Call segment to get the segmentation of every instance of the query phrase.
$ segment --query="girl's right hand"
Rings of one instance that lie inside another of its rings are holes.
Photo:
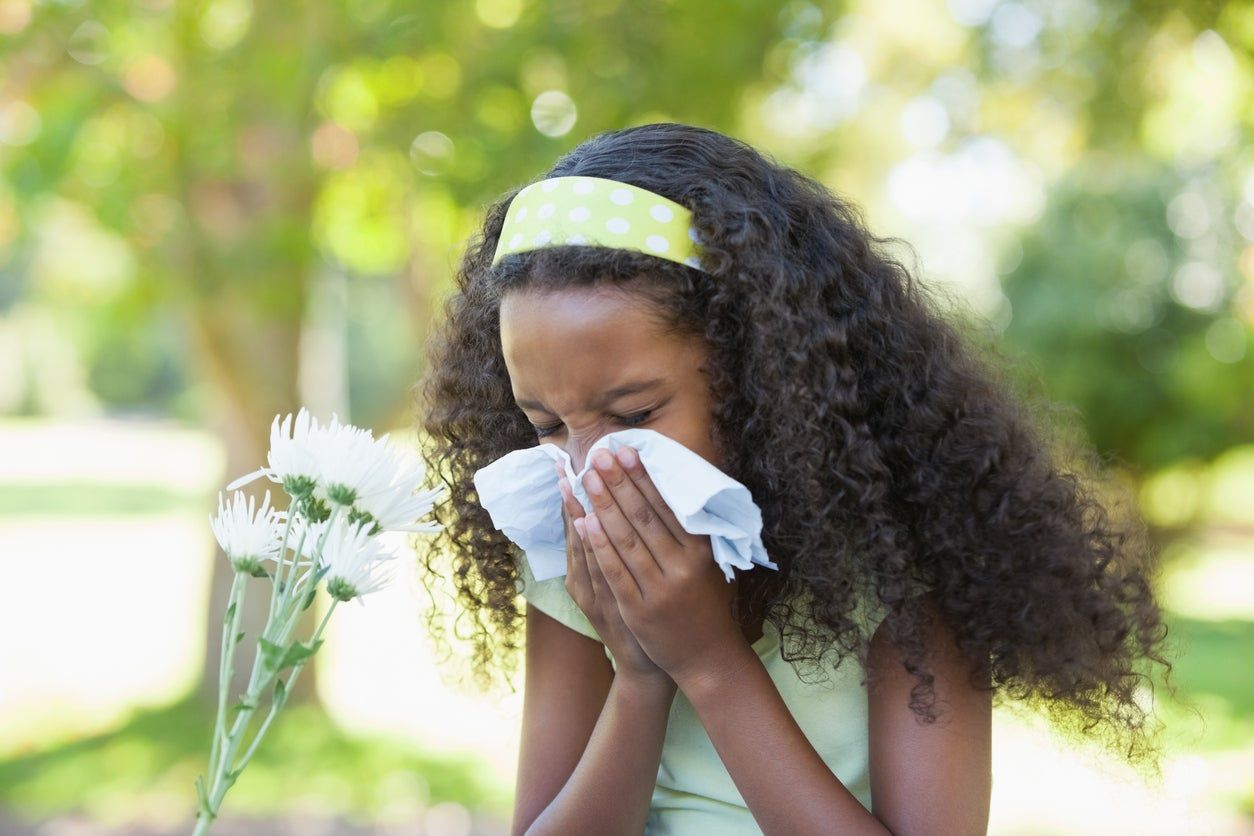
[[[674,687],[673,679],[650,659],[622,620],[617,602],[593,555],[574,525],[574,520],[584,518],[584,509],[574,497],[560,461],[555,466],[563,499],[562,507],[566,533],[566,590],[583,612],[614,657],[617,673],[668,687]]]

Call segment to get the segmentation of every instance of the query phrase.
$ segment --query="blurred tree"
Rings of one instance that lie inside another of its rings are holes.
[[[340,324],[368,352],[396,350],[371,338],[381,330],[403,336],[410,355],[400,362],[375,354],[348,360],[349,379],[369,378],[387,397],[349,390],[372,409],[356,423],[406,421],[409,398],[401,381],[415,376],[434,297],[446,288],[458,244],[470,230],[484,201],[548,168],[564,149],[599,130],[670,117],[717,126],[733,123],[741,90],[760,78],[765,53],[798,24],[769,3],[520,3],[433,3],[402,8],[384,1],[292,7],[232,0],[189,3],[147,2],[23,6],[30,19],[11,24],[4,57],[8,96],[35,115],[37,140],[4,160],[4,201],[22,222],[7,248],[12,301],[38,294],[46,304],[63,307],[64,297],[27,281],[19,251],[32,246],[45,207],[68,206],[89,216],[82,223],[125,255],[83,326],[102,328],[93,373],[120,402],[160,393],[167,372],[155,362],[131,367],[143,382],[118,380],[118,363],[137,354],[136,332],[116,331],[116,322],[174,317],[190,351],[191,378],[210,384],[199,406],[227,443],[229,479],[264,462],[270,420],[300,406],[303,379],[316,387],[322,372],[301,355],[313,297],[347,279],[345,304],[366,321]],[[225,560],[214,563],[203,696],[215,700],[221,617],[230,580]],[[242,626],[254,636],[264,620],[264,601],[253,595]],[[806,15],[805,34],[818,37],[829,14]],[[314,676],[302,677],[296,698],[311,696]],[[253,660],[239,654],[237,675],[245,676]]]
[[[1210,460],[1229,447],[1254,439],[1254,162],[1249,152],[1254,126],[1254,11],[1248,4],[1208,2],[1170,4],[1135,0],[1117,3],[999,5],[976,27],[982,85],[1008,87],[1027,101],[1001,110],[1004,121],[994,123],[1032,157],[1063,161],[1040,220],[1015,244],[1022,256],[1002,282],[1012,313],[1005,335],[1010,346],[1040,367],[1051,396],[1076,405],[1096,447],[1139,475],[1184,459]],[[1038,150],[1039,135],[1051,136],[1048,114],[1061,111],[1073,121],[1082,143],[1050,154]]]
[[[1045,365],[1051,394],[1078,406],[1097,445],[1142,470],[1184,456],[1204,456],[1249,436],[1249,327],[1254,318],[1254,186],[1250,186],[1250,66],[1254,20],[1248,4],[1117,2],[986,2],[859,5],[850,16],[842,3],[492,1],[399,5],[383,0],[292,7],[223,0],[35,4],[9,0],[1,5],[0,180],[0,307],[48,309],[88,358],[91,384],[112,404],[156,404],[215,426],[228,444],[228,479],[253,469],[264,456],[269,422],[305,402],[368,426],[408,424],[408,398],[433,310],[486,201],[547,169],[563,151],[597,131],[666,118],[712,126],[777,148],[780,157],[845,191],[868,193],[909,150],[896,148],[904,105],[922,103],[923,125],[944,125],[932,153],[943,153],[972,138],[997,137],[1058,184],[1003,286],[1011,307],[1007,340]],[[229,578],[216,560],[203,693],[215,692],[220,616]],[[245,629],[255,633],[261,612],[245,613]]]
[[[1203,207],[1196,212],[1223,216],[1233,196],[1214,197],[1215,207],[1159,166],[1097,157],[1074,170],[1054,189],[1045,217],[1024,237],[1022,262],[1002,281],[1014,313],[1004,336],[1026,358],[1048,358],[1037,362],[1052,395],[1078,406],[1094,445],[1140,475],[1185,458],[1213,459],[1237,441],[1254,439],[1254,354],[1245,348],[1250,328],[1235,314],[1235,263],[1227,276],[1208,261],[1191,255],[1170,227],[1163,205],[1163,192],[1194,197]],[[1215,248],[1231,253],[1234,242],[1222,239]],[[1177,223],[1197,223],[1197,215]]]

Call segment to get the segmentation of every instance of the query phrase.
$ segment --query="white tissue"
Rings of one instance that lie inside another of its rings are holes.
[[[544,443],[512,452],[477,470],[473,479],[482,506],[487,510],[495,527],[523,550],[537,582],[566,574],[565,541],[561,494],[552,461],[561,460],[575,496],[587,512],[593,507],[581,480],[591,468],[592,452],[605,448],[612,454],[625,444],[636,450],[649,476],[683,528],[693,535],[710,534],[714,558],[730,583],[734,579],[732,568],[749,569],[755,564],[778,570],[778,565],[769,560],[761,539],[762,515],[747,488],[677,441],[648,428],[633,428],[604,435],[589,449],[582,472],[574,474],[569,455],[555,444]]]

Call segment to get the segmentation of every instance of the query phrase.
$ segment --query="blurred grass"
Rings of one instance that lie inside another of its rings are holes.
[[[246,769],[226,797],[224,809],[235,815],[267,816],[302,807],[378,820],[385,816],[418,815],[434,804],[450,802],[509,818],[512,788],[494,785],[482,763],[474,756],[430,753],[384,736],[354,737],[341,732],[320,708],[306,704],[288,704],[278,716]],[[169,810],[172,817],[193,815],[195,807],[194,778],[206,771],[214,714],[190,697],[172,705],[138,711],[129,722],[114,731],[0,761],[0,808],[33,821],[71,812],[81,812],[97,820],[107,820],[139,808]]]
[[[1235,619],[1209,621],[1184,617],[1167,612],[1169,639],[1179,645],[1181,652],[1170,660],[1173,666],[1172,678],[1179,690],[1179,696],[1193,705],[1191,709],[1171,700],[1161,690],[1158,705],[1163,721],[1173,730],[1171,748],[1197,754],[1248,749],[1254,745],[1254,654],[1254,621]],[[1243,802],[1254,813],[1254,779]],[[1201,714],[1200,724],[1192,708]]]
[[[1173,664],[1182,686],[1193,696],[1218,698],[1237,716],[1254,721],[1254,660],[1250,657],[1254,647],[1254,622],[1233,619],[1218,621],[1209,621],[1169,616],[1169,629],[1185,647],[1184,652]]]
[[[0,516],[43,517],[90,516],[116,516],[152,514],[206,507],[204,496],[198,492],[180,492],[157,486],[142,486],[77,483],[0,484]]]

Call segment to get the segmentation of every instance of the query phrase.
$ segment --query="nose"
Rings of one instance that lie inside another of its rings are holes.
[[[594,433],[583,435],[572,433],[564,448],[571,459],[571,467],[576,474],[582,471],[587,461],[588,450],[606,433]]]
[[[586,457],[586,448],[591,444],[585,445],[580,443],[576,440],[572,440],[566,447],[566,452],[570,456],[572,469],[577,474],[582,471]]]

